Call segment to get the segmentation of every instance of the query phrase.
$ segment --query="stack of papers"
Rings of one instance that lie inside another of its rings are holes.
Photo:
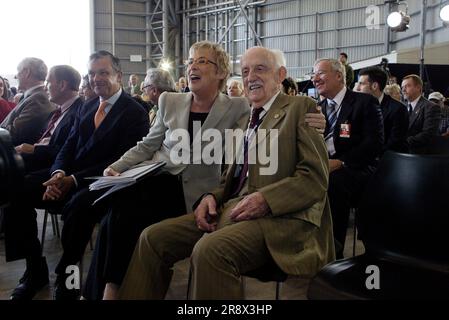
[[[134,184],[143,177],[149,174],[153,174],[158,171],[158,169],[165,165],[165,162],[157,162],[146,165],[137,166],[125,171],[118,176],[101,176],[89,177],[85,179],[96,179],[98,180],[89,185],[89,190],[100,190],[104,188],[111,187],[111,188],[93,203],[93,205],[105,197],[112,193],[129,186]]]

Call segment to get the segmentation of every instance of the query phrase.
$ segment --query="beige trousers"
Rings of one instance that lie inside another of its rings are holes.
[[[192,277],[191,294],[192,299],[244,299],[241,274],[264,265],[270,257],[258,220],[245,221],[233,223],[226,219],[229,210],[225,210],[220,217],[217,231],[209,234],[205,234],[197,228],[193,214],[189,214],[175,218],[162,221],[147,228],[143,231],[137,244],[119,293],[120,299],[163,299],[168,289],[172,275],[172,268],[174,263],[190,256]],[[226,207],[232,208],[235,204]]]

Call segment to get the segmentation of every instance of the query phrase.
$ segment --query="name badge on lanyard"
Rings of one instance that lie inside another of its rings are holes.
[[[339,137],[342,138],[350,138],[351,130],[351,125],[348,123],[344,123],[340,125],[340,132]]]

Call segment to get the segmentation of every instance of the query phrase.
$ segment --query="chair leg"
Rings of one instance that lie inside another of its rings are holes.
[[[280,287],[281,283],[278,281],[276,281],[276,293],[275,300],[281,300],[279,299],[280,295]]]
[[[80,286],[79,285],[80,292],[82,292],[83,280],[83,266],[84,254],[82,258],[81,256],[81,259],[79,263],[79,268]]]
[[[52,214],[50,214],[51,224],[52,222],[52,227],[53,235],[55,236],[57,235],[56,231],[55,216]]]
[[[43,256],[44,247],[46,232],[47,225],[48,215],[49,214],[47,210],[45,210],[44,213],[44,218],[42,227],[41,240],[41,253]]]
[[[60,233],[59,223],[58,221],[58,217],[56,214],[54,221],[55,221],[56,233],[57,237],[60,238],[61,238]]]
[[[356,254],[356,252],[357,236],[356,218],[356,211],[353,207],[351,210],[353,214],[354,218],[353,233],[353,258]]]
[[[192,272],[190,267],[189,269],[189,273],[187,286],[186,299],[186,300],[190,300],[190,291],[192,276]]]

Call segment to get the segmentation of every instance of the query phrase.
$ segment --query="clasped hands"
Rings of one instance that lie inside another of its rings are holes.
[[[260,192],[255,192],[245,197],[237,203],[237,204],[230,212],[230,219],[235,222],[254,219],[267,215],[271,210],[263,196]],[[199,229],[206,232],[214,232],[217,228],[217,224],[218,216],[216,208],[216,202],[215,197],[211,195],[206,195],[201,201],[194,213],[196,223]]]
[[[57,172],[47,181],[42,184],[47,187],[43,195],[43,200],[48,200],[55,201],[63,199],[75,184],[74,180],[71,176],[67,176],[62,172]]]

